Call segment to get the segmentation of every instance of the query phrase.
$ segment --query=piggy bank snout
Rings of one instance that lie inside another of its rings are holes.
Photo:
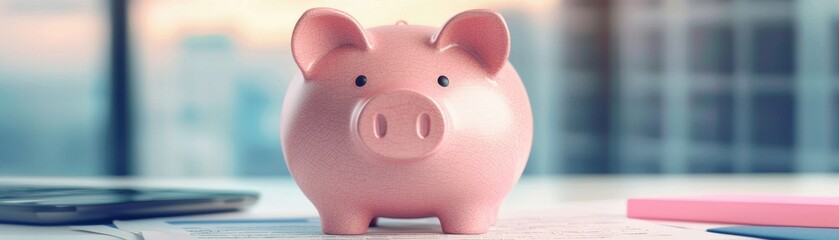
[[[372,98],[363,105],[357,117],[357,132],[362,144],[370,151],[387,159],[415,159],[427,156],[434,152],[439,146],[443,139],[446,125],[441,108],[430,98],[417,92],[406,90],[399,90],[381,94]]]

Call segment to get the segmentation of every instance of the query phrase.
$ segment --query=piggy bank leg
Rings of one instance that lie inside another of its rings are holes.
[[[350,212],[343,208],[344,211],[324,211],[320,213],[322,229],[325,234],[336,235],[349,235],[366,234],[368,227],[372,222],[372,218],[367,214],[356,212]]]
[[[438,214],[442,229],[444,233],[455,234],[479,234],[486,233],[489,229],[492,220],[495,213],[495,208],[483,206],[479,207],[453,208],[444,209],[445,211]]]
[[[492,211],[492,213],[488,216],[489,218],[489,222],[490,226],[495,226],[499,210],[499,206],[495,206],[495,207]]]

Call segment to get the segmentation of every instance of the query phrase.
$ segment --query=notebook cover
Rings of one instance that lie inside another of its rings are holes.
[[[730,227],[724,227],[708,229],[707,231],[710,232],[735,235],[769,239],[797,239],[824,240],[835,239],[839,238],[839,229],[835,228],[818,228],[796,227],[761,226],[734,226]]]
[[[839,197],[807,197],[785,196],[737,195],[715,195],[711,196],[664,198],[633,198],[628,200],[627,213],[628,218],[705,222],[758,225],[839,228]]]

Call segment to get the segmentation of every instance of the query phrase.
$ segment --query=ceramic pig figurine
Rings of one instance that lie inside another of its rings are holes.
[[[456,15],[441,28],[412,25],[404,23],[365,29],[348,14],[334,9],[318,8],[304,12],[294,29],[291,44],[292,54],[301,72],[292,80],[284,101],[281,120],[281,139],[287,164],[294,179],[319,212],[323,231],[328,234],[364,234],[378,217],[403,218],[438,217],[444,233],[474,234],[486,232],[494,224],[500,202],[519,179],[526,164],[532,143],[533,125],[529,100],[518,74],[508,61],[510,42],[506,24],[500,14],[486,10],[471,10]]]

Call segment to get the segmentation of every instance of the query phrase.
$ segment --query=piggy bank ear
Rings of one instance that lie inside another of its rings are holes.
[[[292,54],[298,66],[306,79],[311,77],[313,68],[317,61],[333,50],[344,47],[351,47],[366,50],[371,47],[367,38],[366,33],[356,20],[346,13],[334,9],[326,8],[314,8],[305,12],[298,21],[293,31],[291,43]]]
[[[495,12],[488,10],[469,10],[452,17],[432,39],[435,46],[439,49],[445,49],[449,47],[459,47],[470,52],[479,60],[490,75],[496,75],[503,67],[506,63],[508,58],[510,46],[510,38],[506,23],[501,15]]]

